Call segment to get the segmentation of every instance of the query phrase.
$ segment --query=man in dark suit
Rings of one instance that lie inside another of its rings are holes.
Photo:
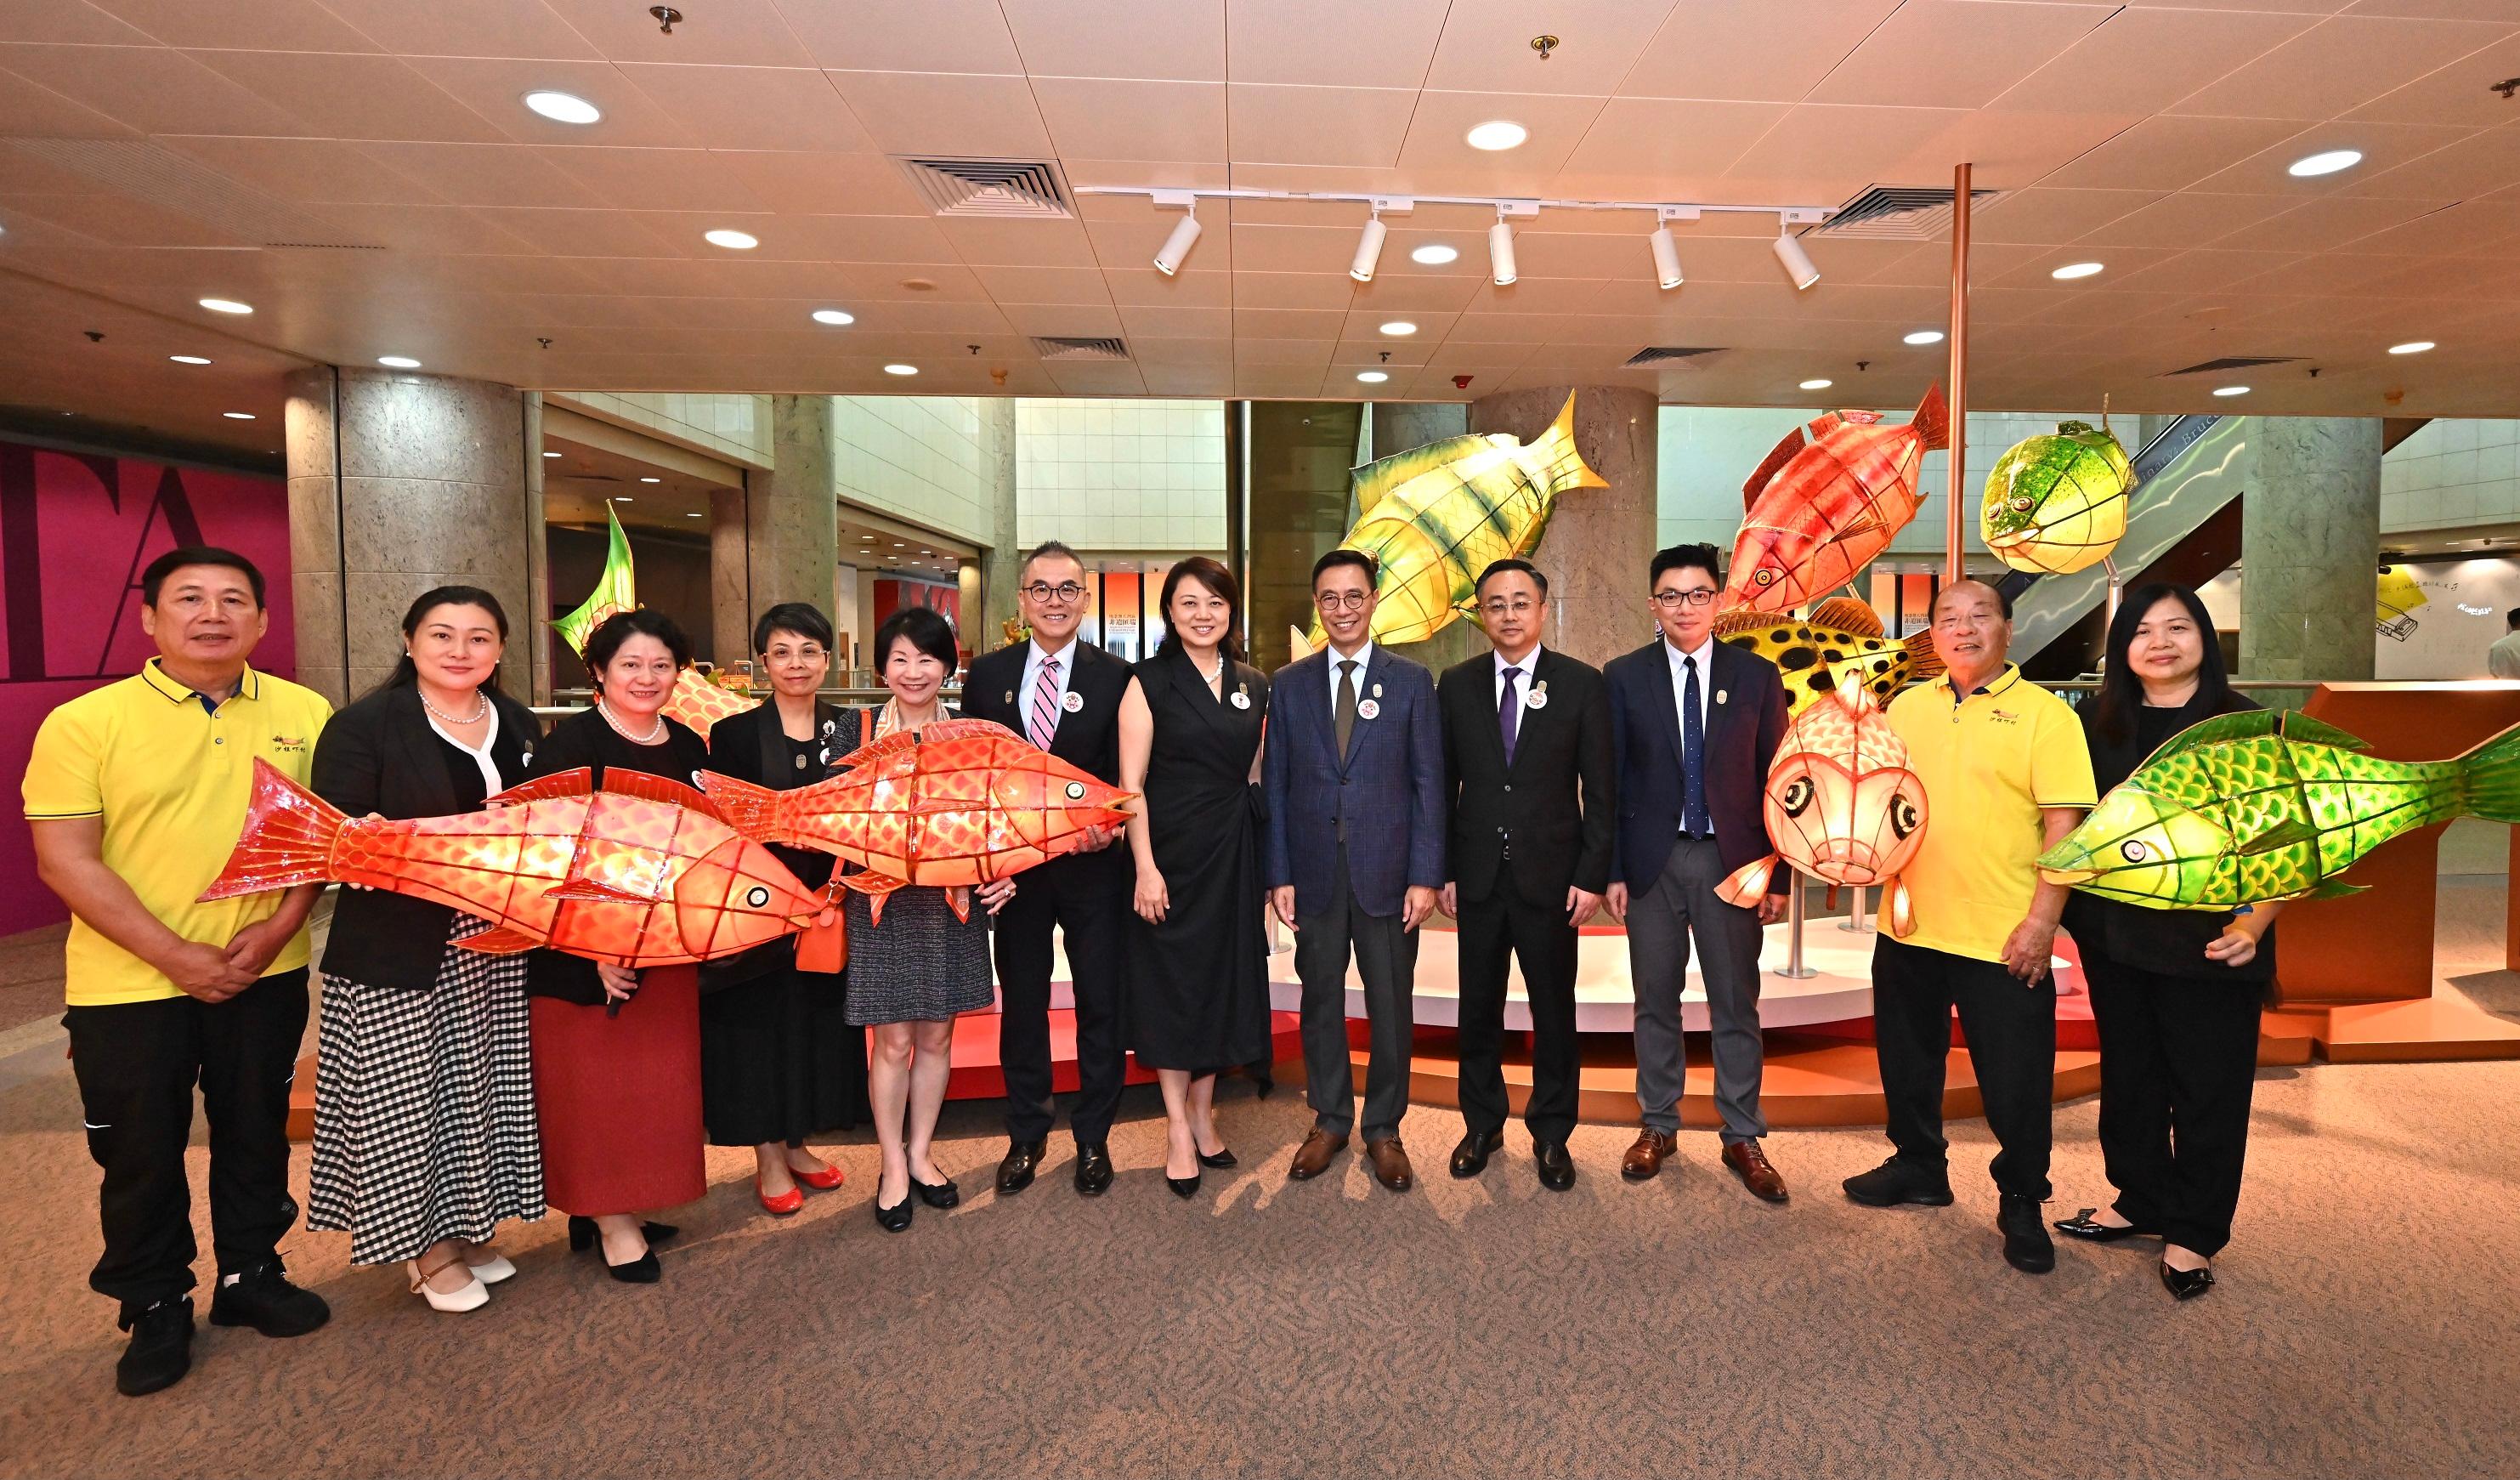
[[[1034,1180],[1055,1115],[1049,1020],[1054,926],[1063,935],[1074,1002],[1079,1086],[1070,1120],[1078,1150],[1073,1179],[1080,1193],[1099,1196],[1113,1178],[1106,1141],[1123,1086],[1126,925],[1135,878],[1127,851],[1107,846],[1116,832],[1092,838],[1089,850],[1035,867],[995,919],[991,936],[1002,996],[1000,1035],[1011,1144],[997,1171],[1000,1192],[1018,1192]],[[1083,563],[1068,547],[1052,541],[1031,551],[1019,570],[1018,604],[1033,636],[973,660],[965,678],[963,714],[1004,725],[1110,785],[1118,785],[1117,712],[1132,674],[1129,664],[1075,637],[1087,597]]]
[[[1668,548],[1655,555],[1648,572],[1659,638],[1606,665],[1621,810],[1607,910],[1626,924],[1635,997],[1635,1035],[1642,1129],[1622,1162],[1623,1177],[1647,1181],[1675,1151],[1686,1065],[1681,1008],[1693,935],[1707,1001],[1724,1162],[1757,1197],[1783,1203],[1788,1191],[1759,1144],[1767,1129],[1758,1104],[1764,1053],[1758,1011],[1761,926],[1783,916],[1793,873],[1780,865],[1756,908],[1729,904],[1714,893],[1727,875],[1773,853],[1762,805],[1765,781],[1788,718],[1778,670],[1762,656],[1718,641],[1712,631],[1721,580],[1715,549],[1703,544]]]
[[[1455,1178],[1476,1177],[1503,1143],[1502,1127],[1510,1110],[1500,1057],[1509,955],[1521,966],[1533,1030],[1532,1086],[1525,1112],[1542,1185],[1555,1191],[1571,1188],[1575,1173],[1564,1143],[1576,1120],[1579,1075],[1574,994],[1579,927],[1598,909],[1610,875],[1615,809],[1615,768],[1607,692],[1598,671],[1539,645],[1547,608],[1547,580],[1527,561],[1508,559],[1489,564],[1476,586],[1481,619],[1495,650],[1446,670],[1439,687],[1452,812],[1449,881],[1442,902],[1459,925],[1461,1103],[1468,1129],[1449,1162]]]
[[[1426,668],[1372,643],[1376,568],[1372,556],[1341,548],[1324,555],[1313,568],[1313,591],[1328,647],[1282,669],[1273,680],[1263,770],[1268,808],[1265,871],[1275,912],[1296,931],[1295,965],[1302,982],[1301,1024],[1310,1102],[1318,1118],[1288,1167],[1293,1181],[1317,1177],[1347,1144],[1356,1107],[1346,1010],[1346,978],[1352,949],[1364,987],[1371,1042],[1364,1117],[1366,1153],[1378,1182],[1395,1192],[1410,1188],[1415,1175],[1397,1132],[1407,1102],[1418,928],[1434,910],[1445,877],[1445,756],[1432,678]]]

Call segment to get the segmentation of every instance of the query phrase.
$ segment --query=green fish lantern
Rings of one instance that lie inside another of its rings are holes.
[[[593,590],[577,607],[552,624],[573,651],[582,652],[593,629],[614,613],[637,608],[633,557],[623,528],[608,499],[606,505],[609,529],[607,558]]]
[[[2106,559],[2127,530],[2130,492],[2136,481],[2130,458],[2114,433],[2079,421],[2060,422],[2056,433],[2027,438],[2006,451],[1989,475],[1980,516],[1980,534],[1988,549],[2012,569],[2064,575]]]
[[[2336,877],[2378,845],[2407,831],[2460,816],[2520,823],[2520,725],[2454,758],[2403,763],[2366,756],[2361,739],[2301,713],[2258,710],[2213,717],[2175,735],[2037,863],[2048,879],[2104,897],[2157,909],[2220,909],[2300,897],[2332,898],[2360,891]]]

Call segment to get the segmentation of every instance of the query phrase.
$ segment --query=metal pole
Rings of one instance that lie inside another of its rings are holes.
[[[1785,965],[1777,969],[1776,974],[1788,979],[1808,979],[1820,974],[1804,963],[1805,892],[1804,881],[1797,875],[1790,879],[1788,897],[1788,958]]]
[[[1948,494],[1946,513],[1947,555],[1946,581],[1957,581],[1964,577],[1963,522],[1965,457],[1968,260],[1971,213],[1971,164],[1959,163],[1955,172],[1948,384],[1947,402],[1949,411]]]
[[[1874,925],[1867,919],[1866,902],[1868,885],[1853,885],[1852,890],[1852,901],[1849,916],[1837,926],[1842,930],[1855,933],[1873,933]]]
[[[2124,588],[2123,577],[2112,556],[2104,557],[2102,562],[2107,573],[2107,591],[2104,623],[2113,623],[2122,601]]]

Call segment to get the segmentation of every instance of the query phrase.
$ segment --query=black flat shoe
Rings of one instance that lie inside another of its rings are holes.
[[[930,1207],[942,1210],[956,1207],[959,1203],[959,1188],[949,1177],[935,1185],[924,1184],[912,1175],[909,1179],[912,1188],[921,1200]]]
[[[2070,1219],[2052,1221],[2052,1226],[2056,1231],[2078,1239],[2098,1243],[2108,1243],[2131,1237],[2161,1235],[2162,1230],[2137,1225],[2114,1226],[2097,1223],[2092,1216],[2099,1209],[2086,1206]]]
[[[1200,1188],[1202,1177],[1198,1172],[1187,1178],[1176,1178],[1166,1175],[1165,1182],[1176,1196],[1186,1200],[1195,1195]]]
[[[650,1248],[637,1259],[623,1264],[607,1264],[608,1275],[616,1281],[638,1284],[655,1284],[661,1279],[661,1268],[653,1250]]]
[[[1238,1159],[1229,1147],[1212,1154],[1201,1152],[1194,1152],[1198,1164],[1204,1168],[1220,1169],[1231,1168],[1238,1165]]]
[[[599,1245],[601,1231],[593,1218],[570,1215],[567,1220],[568,1245],[573,1252],[584,1252]],[[677,1236],[681,1231],[678,1226],[643,1221],[642,1228],[643,1237],[651,1247],[660,1246]]]
[[[901,1201],[888,1209],[878,1202],[873,1204],[874,1218],[885,1232],[897,1233],[907,1230],[912,1224],[915,1213],[914,1198],[906,1191]]]
[[[2180,1301],[2184,1302],[2201,1296],[2214,1286],[2216,1279],[2210,1267],[2192,1271],[2179,1271],[2164,1262],[2159,1265],[2159,1275],[2164,1287]]]

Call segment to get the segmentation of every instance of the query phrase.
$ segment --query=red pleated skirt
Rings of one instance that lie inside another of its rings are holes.
[[[547,1200],[556,1209],[579,1216],[647,1212],[697,1200],[705,1192],[698,974],[691,964],[645,969],[638,993],[612,1017],[602,1008],[538,997],[531,1001],[532,1057]]]

